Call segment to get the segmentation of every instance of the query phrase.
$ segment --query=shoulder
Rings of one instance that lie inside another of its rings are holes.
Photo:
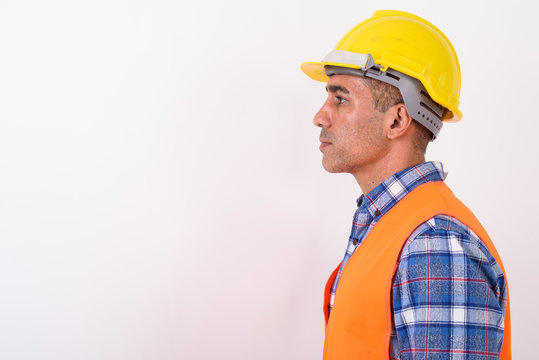
[[[455,217],[444,215],[438,215],[421,224],[414,230],[405,243],[402,250],[401,259],[414,253],[427,251],[436,252],[465,253],[472,258],[483,259],[481,260],[495,263],[495,260],[481,240],[473,231]]]
[[[500,266],[479,237],[469,228],[456,218],[445,215],[437,215],[417,227],[404,244],[399,261],[397,276],[408,278],[417,276],[416,271],[422,273],[429,270],[442,277],[447,276],[461,278],[475,279],[479,281],[486,281],[499,295],[505,294],[505,279]]]

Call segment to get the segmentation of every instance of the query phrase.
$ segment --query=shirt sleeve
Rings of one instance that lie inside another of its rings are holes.
[[[428,354],[428,359],[498,359],[503,337],[504,316],[506,303],[506,289],[504,275],[495,260],[481,241],[471,230],[450,224],[450,218],[439,218],[435,217],[416,230],[404,245],[392,286],[393,330],[391,338],[390,355],[392,359],[426,359]]]

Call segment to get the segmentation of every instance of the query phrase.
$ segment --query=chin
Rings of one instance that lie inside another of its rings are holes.
[[[322,161],[322,165],[325,170],[330,173],[342,173],[347,172],[344,166],[341,165],[343,164],[339,164],[333,163],[323,159]]]

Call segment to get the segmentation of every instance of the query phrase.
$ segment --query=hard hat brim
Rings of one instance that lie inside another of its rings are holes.
[[[312,79],[318,81],[322,82],[326,82],[330,79],[326,74],[325,70],[325,66],[333,66],[344,67],[348,68],[361,69],[361,67],[356,65],[332,62],[305,62],[300,65],[301,70],[308,76]]]

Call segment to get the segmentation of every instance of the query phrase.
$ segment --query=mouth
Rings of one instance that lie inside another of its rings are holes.
[[[320,139],[321,145],[320,143],[319,149],[322,149],[332,144],[328,141],[324,139]]]

